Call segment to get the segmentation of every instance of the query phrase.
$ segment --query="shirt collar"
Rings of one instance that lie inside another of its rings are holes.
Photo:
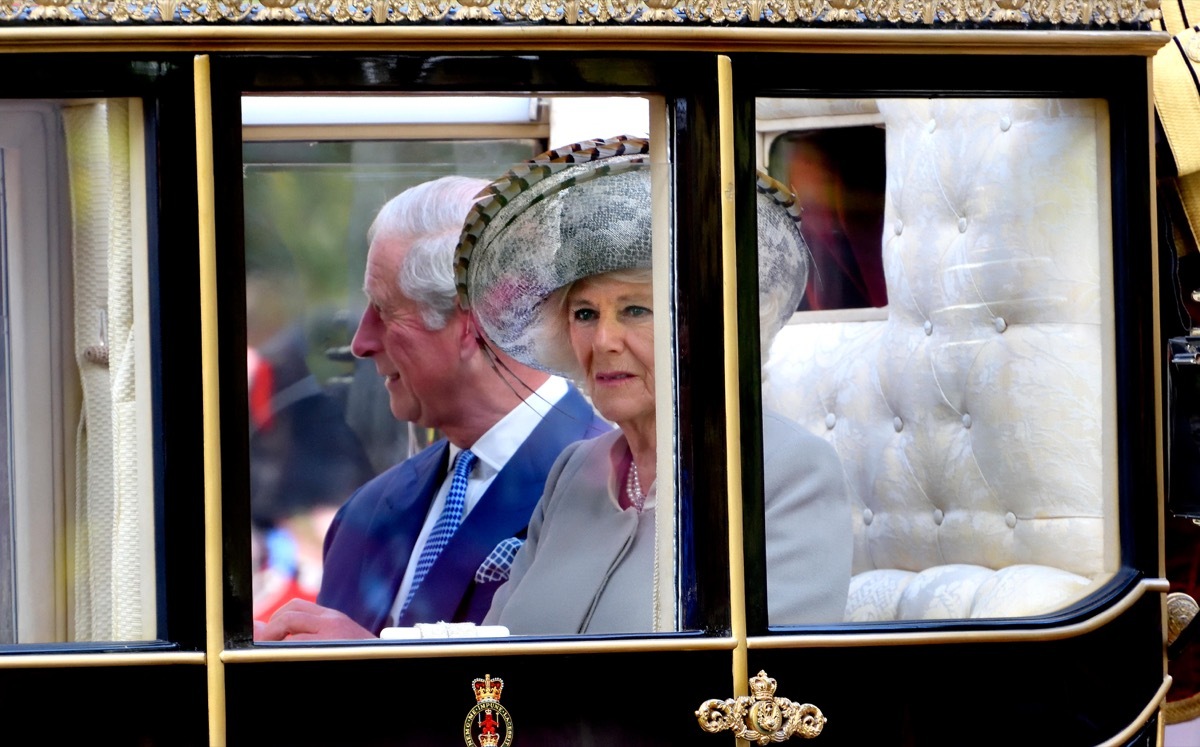
[[[480,459],[475,468],[480,476],[494,474],[502,468],[552,408],[568,391],[567,382],[562,378],[552,375],[535,391],[483,434],[470,449]],[[461,449],[451,444],[450,450],[451,465]]]

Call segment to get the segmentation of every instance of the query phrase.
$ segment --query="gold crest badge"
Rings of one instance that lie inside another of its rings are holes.
[[[476,678],[472,684],[477,704],[469,712],[464,722],[463,735],[467,747],[511,747],[513,740],[513,724],[510,714],[499,702],[504,683],[502,679],[485,674],[484,678]]]

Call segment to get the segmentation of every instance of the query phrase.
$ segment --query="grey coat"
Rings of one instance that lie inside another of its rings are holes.
[[[527,540],[514,559],[510,578],[497,592],[483,624],[507,626],[513,635],[648,632],[652,630],[654,507],[649,504],[642,513],[619,508],[615,469],[628,448],[623,435],[618,431],[572,445],[561,454],[548,476],[546,489],[531,518]],[[841,622],[845,610],[853,545],[850,511],[840,464],[831,446],[795,423],[773,413],[764,414],[764,427],[768,580],[768,612],[771,625]]]

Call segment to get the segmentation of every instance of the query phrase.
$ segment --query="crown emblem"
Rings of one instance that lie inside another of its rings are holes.
[[[492,701],[499,701],[503,687],[503,680],[499,678],[491,678],[489,674],[485,674],[485,678],[477,678],[473,680],[473,687],[477,702]]]
[[[753,699],[757,701],[768,700],[774,697],[777,686],[776,680],[766,675],[765,671],[760,671],[757,676],[750,678],[749,683]]]
[[[499,702],[504,683],[502,679],[485,674],[485,678],[477,678],[472,681],[472,689],[475,694],[476,704],[469,713],[464,724],[464,739],[466,747],[511,747],[513,738],[513,726],[510,714]]]

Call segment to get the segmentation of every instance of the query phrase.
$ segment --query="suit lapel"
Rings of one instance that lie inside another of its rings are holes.
[[[381,590],[371,607],[370,614],[374,616],[377,630],[390,623],[388,617],[433,498],[444,479],[449,451],[448,442],[442,439],[403,463],[394,481],[386,487],[386,500],[382,504],[370,531],[383,551],[371,554],[364,570],[364,577],[375,580]]]
[[[499,542],[522,533],[545,487],[545,479],[557,457],[568,444],[598,434],[594,413],[584,398],[572,387],[543,419],[507,462],[461,525],[426,577],[401,621],[404,626],[419,622],[452,621],[469,590],[474,584],[474,573]]]

